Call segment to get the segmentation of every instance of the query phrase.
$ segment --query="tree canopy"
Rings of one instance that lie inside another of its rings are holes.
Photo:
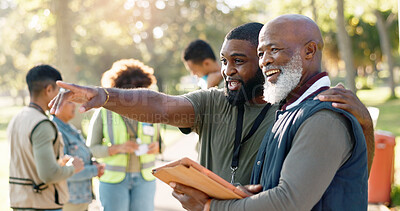
[[[177,87],[181,77],[188,74],[181,61],[182,51],[189,42],[198,38],[206,40],[211,44],[217,56],[226,33],[234,27],[247,22],[266,22],[279,14],[292,13],[304,14],[316,20],[322,31],[326,45],[324,57],[324,68],[335,77],[343,77],[343,66],[338,54],[335,19],[337,14],[335,1],[311,0],[307,1],[295,0],[273,0],[269,1],[255,0],[240,1],[236,0],[218,0],[214,1],[198,0],[72,0],[68,1],[52,0],[2,0],[0,4],[0,58],[0,91],[13,96],[22,95],[25,85],[25,74],[34,64],[47,63],[58,66],[67,81],[83,84],[99,85],[102,73],[109,69],[114,61],[125,58],[135,58],[154,68],[160,90],[167,93],[176,94],[181,92]],[[347,1],[344,13],[346,24],[346,30],[351,39],[355,69],[365,71],[356,71],[359,75],[363,73],[370,74],[387,69],[381,47],[380,38],[376,24],[375,10],[380,11],[385,20],[389,21],[388,30],[391,52],[394,57],[398,58],[398,43],[397,7],[395,2],[372,0]]]

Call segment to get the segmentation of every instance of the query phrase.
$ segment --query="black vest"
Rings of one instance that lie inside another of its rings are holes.
[[[367,158],[366,143],[361,126],[354,116],[343,110],[332,107],[330,102],[323,102],[316,100],[312,97],[287,111],[277,111],[277,116],[281,116],[266,134],[260,147],[253,170],[251,184],[261,184],[265,191],[278,186],[283,163],[292,145],[292,142],[298,129],[304,121],[317,112],[323,109],[328,109],[343,115],[351,121],[352,131],[355,141],[351,156],[338,170],[329,186],[318,203],[314,206],[312,210],[352,210],[367,210],[368,186]],[[258,166],[256,162],[260,162]]]

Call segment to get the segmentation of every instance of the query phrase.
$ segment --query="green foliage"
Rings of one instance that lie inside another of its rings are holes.
[[[382,54],[380,44],[380,39],[377,28],[375,22],[371,22],[367,18],[352,15],[348,18],[349,32],[351,36],[353,45],[355,61],[356,65],[359,66],[374,65],[374,64],[382,61]],[[398,35],[399,31],[397,27],[397,20],[393,20],[388,27],[389,34],[392,45],[393,52],[396,52],[398,48]],[[390,15],[394,15],[391,10],[381,12],[386,20]]]
[[[238,10],[232,10],[231,13],[225,14],[217,8],[220,3],[205,1],[138,1],[119,1],[93,1],[85,2],[84,8],[79,8],[74,12],[77,16],[75,29],[77,33],[75,39],[79,49],[75,48],[79,78],[86,79],[89,84],[99,84],[101,74],[110,67],[113,62],[122,58],[135,58],[141,60],[154,68],[160,90],[176,94],[175,86],[181,76],[187,73],[180,59],[182,50],[191,40],[199,38],[208,40],[214,48],[218,51],[224,36],[232,27],[244,22],[245,18]]]
[[[77,83],[99,85],[102,73],[111,67],[114,61],[125,58],[136,58],[154,68],[160,90],[172,94],[180,93],[175,89],[181,76],[188,74],[181,61],[182,50],[193,39],[205,39],[210,43],[217,55],[226,33],[234,27],[246,22],[255,21],[264,23],[280,14],[291,13],[300,13],[315,19],[320,27],[325,41],[324,59],[327,63],[326,69],[331,72],[340,69],[336,37],[335,14],[335,1],[310,0],[306,1],[294,0],[273,0],[269,1],[249,0],[240,7],[234,6],[236,1],[220,0],[216,1],[196,0],[119,0],[112,1],[101,0],[70,0],[69,5],[72,14],[69,22],[73,28],[71,44],[76,67],[71,70],[60,70],[65,75],[74,75]],[[24,95],[25,86],[24,79],[27,70],[37,63],[49,63],[54,65],[57,61],[57,38],[56,34],[57,14],[54,5],[57,0],[5,0],[1,2],[0,15],[0,84],[0,91],[13,96]],[[366,74],[371,74],[380,68],[381,55],[379,40],[372,11],[377,8],[383,12],[385,19],[397,11],[394,3],[373,0],[361,1],[346,1],[345,13],[348,23],[348,32],[351,36],[354,50],[355,64],[363,69],[370,67]],[[392,22],[389,29],[393,52],[396,52],[398,45],[397,19]]]
[[[217,53],[226,33],[235,26],[250,21],[241,9],[220,1],[172,0],[168,1],[160,0],[153,1],[141,0],[137,1],[125,0],[107,1],[103,0],[91,1],[73,0],[68,3],[73,17],[70,22],[74,30],[71,44],[75,53],[75,60],[77,67],[73,70],[61,70],[63,74],[76,74],[78,81],[71,81],[80,83],[98,85],[103,72],[110,68],[114,61],[125,58],[136,58],[153,67],[159,83],[160,89],[176,94],[175,86],[181,76],[187,73],[180,59],[182,50],[193,39],[201,38],[209,41]],[[1,41],[4,45],[0,49],[0,87],[5,91],[9,90],[11,85],[13,89],[20,90],[25,88],[24,80],[15,81],[16,78],[22,78],[30,67],[38,63],[47,63],[54,64],[56,60],[55,23],[55,10],[51,7],[54,2],[43,0],[35,0],[31,1],[6,1],[7,5],[0,9],[3,25],[0,36]]]
[[[363,89],[366,90],[371,89],[373,85],[372,80],[369,80],[369,77],[362,77],[358,76],[360,77],[356,77],[356,88],[359,90]]]
[[[395,207],[396,206],[400,206],[400,186],[397,185],[393,185],[391,189],[391,206]]]
[[[380,60],[382,53],[380,47],[380,42],[378,32],[376,26],[366,22],[361,17],[361,19],[354,16],[349,16],[349,28],[350,28],[349,32],[352,38],[352,42],[354,51],[355,63],[358,66],[362,66],[374,64],[375,60]]]

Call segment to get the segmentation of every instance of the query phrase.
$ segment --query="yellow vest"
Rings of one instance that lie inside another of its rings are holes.
[[[130,137],[128,132],[127,127],[122,117],[118,114],[102,108],[101,113],[103,124],[103,145],[110,146],[116,144],[122,144],[128,141]],[[100,177],[100,181],[110,183],[119,183],[125,178],[127,165],[128,165],[129,156],[128,152],[123,154],[118,154],[101,159],[106,164],[105,173]],[[158,130],[153,125],[153,124],[138,122],[137,133],[137,138],[141,139],[141,144],[149,144],[153,142],[157,141],[158,135]],[[141,173],[144,179],[148,181],[151,181],[155,179],[151,172],[155,165],[155,154],[145,154],[139,156],[140,167]]]

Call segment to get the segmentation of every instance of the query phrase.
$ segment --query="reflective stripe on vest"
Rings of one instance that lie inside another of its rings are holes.
[[[113,145],[115,144],[114,137],[113,129],[112,120],[113,119],[112,116],[112,112],[111,112],[107,110],[106,114],[107,116],[107,126],[109,127],[107,127],[110,140],[111,144]]]
[[[106,165],[105,170],[121,172],[126,172],[126,167],[120,166],[118,166]],[[153,162],[143,163],[141,165],[141,169],[153,168],[155,165],[155,161],[151,161]]]
[[[117,166],[107,165],[105,166],[105,170],[113,171],[122,172],[126,172],[126,167],[121,166]]]
[[[142,169],[153,168],[155,165],[155,161],[151,161],[153,162],[142,163],[141,166]]]
[[[121,116],[113,112],[104,109],[101,110],[101,115],[103,122],[103,128],[104,140],[103,144],[108,146],[111,144],[122,144],[129,140],[128,127],[123,120]],[[100,181],[110,183],[116,183],[120,182],[125,178],[126,168],[128,164],[129,154],[115,154],[117,155],[110,156],[103,159],[106,164],[105,170],[105,174],[100,178]],[[142,175],[145,180],[150,181],[155,179],[151,172],[155,165],[155,155],[151,154],[145,154],[138,157],[141,166],[140,170]],[[155,132],[153,136],[143,134],[143,125],[148,123],[144,123],[138,122],[137,135],[142,141],[142,144],[150,144],[155,138],[153,137],[158,137],[158,130],[156,129],[154,130]]]

